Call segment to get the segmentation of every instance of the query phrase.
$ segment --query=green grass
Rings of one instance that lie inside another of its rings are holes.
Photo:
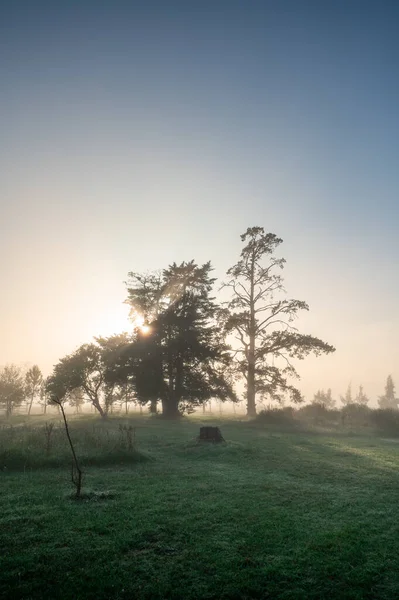
[[[42,421],[31,420],[32,426],[21,423],[0,430],[0,450],[3,454],[0,495],[0,598],[31,599],[35,598],[90,599],[234,599],[265,598],[302,599],[345,598],[394,599],[399,597],[399,443],[395,440],[361,435],[279,432],[276,427],[235,421],[218,422],[227,443],[222,445],[202,445],[195,442],[201,420],[187,418],[178,423],[166,423],[158,419],[140,418],[130,421],[136,428],[136,452],[125,449],[118,427],[126,419],[111,419],[105,424],[94,418],[72,420],[71,432],[85,465],[84,496],[79,502],[73,499],[68,469],[69,461],[61,430],[55,434],[53,452],[46,456]],[[8,464],[3,463],[8,445]]]

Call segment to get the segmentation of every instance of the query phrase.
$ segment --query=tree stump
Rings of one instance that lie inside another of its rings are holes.
[[[206,426],[200,428],[200,433],[198,439],[200,441],[204,441],[208,442],[219,443],[225,441],[219,428],[220,427]]]

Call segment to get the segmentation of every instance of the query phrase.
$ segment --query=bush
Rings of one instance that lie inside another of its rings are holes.
[[[371,422],[375,428],[382,432],[393,434],[399,434],[399,411],[394,409],[378,409],[370,411]]]
[[[364,405],[356,403],[351,403],[341,408],[341,416],[342,424],[351,426],[360,427],[366,427],[371,425],[371,414],[373,411],[368,407]]]
[[[291,407],[285,407],[283,408],[271,408],[263,410],[258,414],[256,420],[259,422],[270,424],[295,425],[296,422],[294,409]]]
[[[312,403],[304,406],[298,410],[298,417],[302,420],[306,421],[315,425],[325,425],[323,426],[332,425],[338,425],[340,421],[340,411],[335,409],[327,409],[324,404],[316,403]]]

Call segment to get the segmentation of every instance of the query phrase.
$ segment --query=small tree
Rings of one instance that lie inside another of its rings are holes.
[[[83,404],[85,403],[85,397],[84,390],[81,388],[76,388],[70,392],[68,396],[68,403],[71,407],[75,408],[75,413],[78,414],[81,412]]]
[[[366,406],[368,405],[369,400],[368,396],[364,393],[362,384],[359,386],[359,390],[355,398],[354,402],[357,404],[363,405]]]
[[[39,398],[41,392],[43,381],[43,376],[41,371],[38,365],[34,365],[25,373],[25,391],[28,403],[28,415],[30,415],[32,407],[34,400]]]
[[[46,392],[49,398],[49,404],[57,406],[62,416],[66,434],[71,451],[72,456],[71,479],[76,488],[76,498],[80,498],[83,478],[83,473],[79,463],[73,442],[70,433],[68,423],[64,409],[64,405],[68,398],[68,391],[67,391],[63,381],[54,377],[48,377],[46,384]]]
[[[43,414],[46,415],[47,411],[47,407],[50,403],[51,405],[51,400],[47,387],[48,381],[47,377],[46,379],[43,379],[40,389],[39,395],[38,402],[43,408]]]
[[[98,338],[95,343],[83,345],[72,354],[60,360],[47,382],[51,389],[54,385],[60,392],[59,397],[69,399],[71,394],[75,394],[77,389],[82,391],[102,417],[106,417],[111,404],[113,385],[114,361],[119,354],[118,346],[126,347],[127,341],[127,334],[123,334],[110,338]]]
[[[0,403],[5,409],[7,418],[11,416],[15,408],[21,405],[25,398],[25,389],[23,377],[20,368],[13,364],[9,364],[0,370]]]
[[[348,386],[345,396],[340,395],[340,399],[342,403],[342,404],[346,406],[346,405],[353,404],[354,401],[353,400],[352,394],[351,383],[349,383]]]
[[[56,396],[53,396],[51,402],[59,407],[61,413],[63,418],[65,430],[70,447],[72,455],[71,478],[72,482],[76,488],[76,498],[80,499],[83,477],[83,472],[80,466],[72,440],[70,434],[68,423],[63,405],[64,401]]]
[[[391,375],[388,375],[385,387],[385,394],[379,397],[378,401],[380,408],[387,409],[385,408],[394,409],[398,408],[399,399],[395,398],[395,386]]]
[[[314,395],[312,402],[312,404],[322,405],[325,409],[331,409],[335,407],[336,400],[332,398],[332,392],[330,387],[326,392],[323,390],[318,390]]]
[[[135,394],[134,390],[132,386],[129,382],[119,384],[114,394],[117,402],[123,407],[124,407],[124,411],[126,415],[129,413],[129,404],[136,401]]]

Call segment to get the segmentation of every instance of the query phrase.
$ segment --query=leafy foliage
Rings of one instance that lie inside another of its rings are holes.
[[[13,364],[8,364],[0,370],[0,405],[5,408],[6,416],[10,417],[16,407],[21,405],[25,398],[25,388],[23,376],[20,368]]]
[[[61,359],[55,367],[52,375],[48,378],[46,388],[51,397],[59,401],[68,401],[74,404],[78,393],[83,399],[83,394],[93,405],[102,417],[106,416],[114,400],[113,394],[118,382],[116,374],[116,368],[117,360],[129,341],[126,333],[108,338],[97,338],[96,343],[82,345],[76,352]]]

